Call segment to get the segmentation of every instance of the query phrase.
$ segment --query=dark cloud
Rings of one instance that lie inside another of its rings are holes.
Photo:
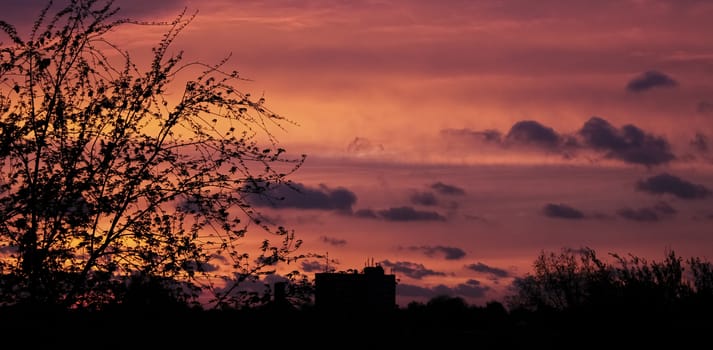
[[[589,150],[602,153],[608,158],[620,160],[628,163],[652,166],[666,163],[676,158],[671,150],[671,146],[665,138],[651,134],[632,124],[625,125],[620,128],[615,127],[603,118],[597,117],[591,117],[575,134],[560,134],[555,130],[536,121],[528,120],[516,122],[511,128],[504,139],[497,137],[488,138],[487,141],[496,145],[502,149],[506,149],[515,146],[534,146],[533,149],[561,155],[565,159],[574,159],[577,152]],[[469,138],[473,141],[483,141],[485,132],[464,129],[458,130],[449,129],[441,131],[443,135]],[[493,131],[486,133],[496,135]]]
[[[621,160],[628,163],[640,164],[649,166],[667,163],[675,158],[671,151],[671,147],[666,139],[649,134],[634,125],[624,125],[621,129],[617,129],[604,119],[597,117],[591,117],[583,126],[578,134],[584,139],[584,143],[595,150],[605,152],[607,157]]]
[[[667,203],[663,202],[659,202],[653,206],[633,209],[634,208],[623,208],[617,211],[617,214],[622,217],[629,220],[644,222],[653,222],[662,220],[665,216],[674,215],[677,211]]]
[[[480,284],[480,282],[476,280],[470,280],[465,283],[459,284],[454,287],[449,287],[441,284],[433,287],[432,289],[435,295],[439,296],[443,295],[457,297],[462,297],[479,298],[484,297],[486,293],[490,288],[486,286]]]
[[[301,267],[303,271],[308,273],[313,272],[321,272],[326,271],[326,266],[323,264],[317,261],[311,260],[301,261]]]
[[[443,256],[447,260],[457,260],[463,258],[466,254],[462,249],[454,247],[440,246],[411,246],[406,248],[406,249],[414,251],[419,251],[426,255],[430,257],[437,256]]]
[[[465,191],[462,189],[458,187],[451,185],[445,184],[441,182],[436,182],[431,185],[430,188],[442,195],[464,195]]]
[[[350,153],[354,153],[358,154],[378,152],[383,152],[385,147],[381,144],[375,144],[368,139],[361,137],[355,137],[355,139],[351,141],[347,147],[347,151]]]
[[[678,177],[667,173],[662,173],[646,179],[638,181],[636,185],[637,190],[654,194],[671,194],[679,198],[686,199],[702,199],[710,196],[712,192],[706,187],[702,185],[689,182]]]
[[[712,103],[708,101],[702,101],[698,103],[697,107],[697,111],[702,114],[706,114],[713,113],[713,103]]]
[[[320,239],[321,241],[331,245],[334,246],[343,246],[347,244],[347,241],[342,239],[338,239],[325,236],[321,236]]]
[[[678,82],[667,75],[657,71],[654,70],[645,72],[629,81],[626,87],[628,91],[635,92],[641,92],[649,90],[653,88],[662,87],[670,88],[678,86]]]
[[[420,211],[410,207],[402,206],[404,207],[396,207],[378,211],[378,215],[382,218],[389,221],[444,221],[447,219],[438,213],[433,211]]]
[[[335,210],[350,212],[357,199],[356,195],[352,191],[341,187],[333,189],[329,188],[325,185],[321,185],[317,188],[310,188],[304,185],[298,183],[294,183],[289,186],[285,184],[280,184],[272,188],[264,195],[254,195],[249,198],[250,203],[255,206],[264,206],[278,209],[285,208]]]
[[[561,138],[552,128],[543,125],[536,121],[528,120],[516,122],[507,134],[505,140],[511,144],[517,144],[532,145],[547,149],[555,149],[559,146]]]
[[[466,268],[476,272],[484,273],[492,275],[496,277],[503,278],[510,277],[510,273],[506,270],[494,267],[489,266],[480,262],[477,263],[466,265]]]
[[[548,217],[554,218],[573,219],[581,219],[586,216],[579,210],[565,204],[557,204],[549,203],[544,206],[543,211],[544,215]]]
[[[434,194],[430,192],[417,192],[412,194],[410,198],[411,203],[418,205],[429,206],[434,206],[439,203]]]
[[[651,208],[641,208],[637,209],[627,208],[623,208],[619,210],[618,209],[617,214],[626,219],[637,221],[660,221],[660,216],[656,211]]]
[[[405,207],[397,207],[377,211],[372,209],[360,209],[354,212],[354,216],[359,218],[376,219],[381,219],[389,221],[446,221],[445,217],[438,213],[433,211],[420,211],[413,208],[404,206]]]
[[[464,128],[465,129],[444,129],[440,131],[443,136],[452,137],[463,139],[470,141],[476,141],[486,143],[494,143],[500,145],[502,140],[502,135],[500,131],[491,129],[484,130],[480,131],[472,130]]]
[[[217,264],[205,263],[201,263],[199,268],[203,271],[208,272],[213,272],[218,270],[219,268]],[[184,268],[195,271],[198,270],[198,265],[194,262],[190,263],[187,263],[184,267]],[[219,260],[224,262],[226,261],[224,260]]]
[[[166,20],[165,16],[169,16],[173,17],[182,12],[188,3],[186,0],[154,0],[150,1],[142,0],[118,0],[114,2],[113,7],[119,10],[114,19],[127,18],[139,20]],[[21,35],[30,29],[34,21],[39,15],[42,9],[47,6],[48,1],[40,0],[2,0],[2,11],[0,14],[0,19],[18,27]],[[70,0],[55,0],[50,8],[49,13],[52,15],[69,4]],[[94,8],[101,8],[106,2],[98,1]],[[198,8],[189,7],[189,12]]]
[[[693,136],[695,137],[690,141],[690,145],[698,152],[703,153],[707,153],[709,150],[709,140],[707,136],[701,133],[697,133]]]
[[[396,289],[396,294],[400,296],[430,299],[439,296],[458,296],[466,298],[479,298],[484,297],[487,291],[490,290],[490,287],[482,285],[479,281],[471,279],[464,283],[459,284],[453,287],[449,287],[442,284],[429,288],[413,285],[401,283],[397,284]]]
[[[432,276],[445,276],[445,273],[428,269],[422,264],[415,263],[411,262],[405,262],[399,261],[393,262],[386,260],[381,262],[381,264],[385,269],[387,268],[391,270],[395,274],[401,274],[411,278],[420,280],[425,277]]]

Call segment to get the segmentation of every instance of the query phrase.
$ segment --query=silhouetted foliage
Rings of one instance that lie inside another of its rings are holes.
[[[598,258],[593,250],[587,247],[577,250],[565,249],[558,254],[542,252],[534,262],[534,272],[516,280],[513,284],[514,294],[508,297],[507,301],[511,309],[522,309],[539,312],[556,312],[579,313],[589,315],[633,315],[638,317],[659,316],[684,314],[689,315],[702,315],[711,312],[713,271],[711,263],[697,258],[685,260],[673,251],[667,252],[663,261],[650,261],[633,255],[623,256],[610,252],[613,262],[608,263]]]
[[[27,38],[8,23],[0,20],[0,29],[10,40],[0,45],[0,289],[0,305],[23,303],[99,308],[125,299],[132,302],[166,302],[165,297],[184,303],[196,303],[200,294],[208,291],[215,306],[243,302],[240,285],[276,271],[274,265],[300,258],[294,254],[300,243],[289,229],[264,225],[244,196],[265,193],[272,185],[288,183],[286,177],[301,166],[305,157],[287,158],[270,131],[292,122],[268,110],[264,98],[254,99],[236,87],[243,80],[236,71],[223,71],[227,59],[212,65],[199,62],[182,63],[182,52],[170,53],[171,44],[194,17],[183,11],[171,22],[140,22],[116,17],[119,10],[111,1],[74,0],[57,10],[50,1],[38,17]],[[113,44],[107,34],[129,25],[165,26],[167,32],[153,49],[150,64],[142,69],[129,53]]]

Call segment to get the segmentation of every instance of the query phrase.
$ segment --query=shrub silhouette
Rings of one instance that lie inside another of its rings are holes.
[[[683,314],[700,316],[711,311],[711,281],[713,281],[713,271],[711,263],[697,258],[684,259],[671,250],[665,256],[662,261],[650,261],[633,255],[623,256],[610,252],[611,262],[606,262],[598,258],[594,250],[589,248],[575,249],[563,249],[559,254],[542,252],[534,261],[534,272],[516,280],[512,285],[513,293],[506,298],[510,309],[520,309],[542,313],[553,312],[588,315],[625,315],[643,318],[651,316],[661,317],[667,315]]]

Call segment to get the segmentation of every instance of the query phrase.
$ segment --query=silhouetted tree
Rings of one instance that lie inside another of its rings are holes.
[[[289,183],[286,177],[301,166],[305,156],[288,158],[271,131],[291,122],[267,109],[264,98],[254,99],[236,87],[243,80],[236,71],[223,71],[228,59],[210,65],[199,62],[182,63],[182,52],[169,53],[172,43],[194,17],[183,11],[171,22],[140,22],[116,17],[119,9],[109,1],[73,0],[56,11],[51,2],[43,9],[26,38],[6,21],[0,21],[0,28],[9,39],[0,46],[0,295],[0,304],[41,303],[74,306],[98,307],[117,298],[116,289],[131,280],[172,282],[147,290],[173,290],[168,295],[181,295],[178,300],[195,301],[203,291],[212,292],[214,303],[221,304],[234,296],[241,283],[275,271],[276,264],[300,257],[294,254],[300,243],[289,229],[262,224],[245,197],[252,194],[264,194],[274,183]],[[141,68],[128,52],[114,45],[106,34],[131,24],[165,26],[167,32],[153,49],[150,64]],[[254,226],[265,235],[247,239],[248,228]],[[228,269],[216,266],[223,260]],[[179,76],[193,76],[180,81]]]
[[[587,302],[595,290],[601,288],[600,284],[608,281],[608,271],[604,263],[598,259],[593,249],[584,248],[579,250],[565,249],[558,254],[553,252],[546,253],[542,251],[533,264],[533,273],[517,279],[513,283],[514,294],[507,297],[507,301],[511,308],[522,308],[540,311],[569,309],[578,307]]]
[[[607,263],[598,258],[590,247],[577,250],[565,249],[559,254],[542,252],[534,262],[534,272],[516,280],[512,285],[514,293],[506,298],[511,309],[523,309],[540,312],[572,312],[592,314],[623,314],[644,316],[649,315],[657,316],[686,313],[696,310],[700,311],[701,307],[710,308],[713,292],[713,270],[711,263],[695,257],[685,261],[670,250],[662,261],[650,261],[633,255],[623,256],[610,252],[613,262]]]

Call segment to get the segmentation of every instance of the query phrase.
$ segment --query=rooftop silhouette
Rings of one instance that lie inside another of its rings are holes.
[[[388,311],[396,308],[396,300],[395,295],[396,279],[394,274],[386,274],[382,266],[375,264],[366,266],[361,272],[354,270],[347,272],[324,272],[315,274],[315,308],[326,311],[334,310],[351,311]]]

